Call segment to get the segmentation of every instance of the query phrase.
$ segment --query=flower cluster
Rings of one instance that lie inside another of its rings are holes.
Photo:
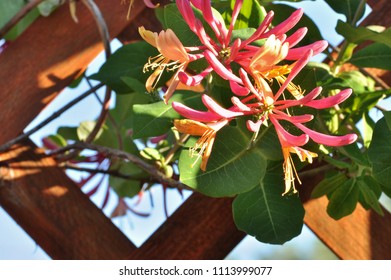
[[[349,89],[343,90],[333,96],[317,99],[323,89],[319,87],[306,94],[300,87],[292,82],[313,56],[323,51],[327,46],[327,42],[321,40],[306,46],[294,47],[304,38],[307,28],[300,28],[289,36],[285,35],[298,23],[303,13],[300,8],[279,25],[271,27],[273,12],[268,13],[262,23],[250,37],[244,40],[232,36],[236,20],[244,0],[236,0],[229,27],[214,15],[210,0],[176,0],[177,7],[192,32],[196,34],[202,44],[198,46],[184,46],[172,30],[162,31],[158,34],[140,27],[139,32],[146,41],[157,48],[160,53],[157,57],[150,58],[143,70],[154,70],[146,84],[147,91],[153,90],[164,70],[175,71],[164,97],[166,104],[180,82],[188,86],[199,85],[206,76],[213,72],[229,82],[232,93],[231,100],[232,106],[226,109],[206,94],[202,94],[202,101],[208,111],[199,111],[177,102],[172,102],[172,107],[185,118],[174,122],[176,129],[180,132],[200,137],[192,151],[198,154],[202,159],[200,168],[205,171],[217,132],[235,118],[247,116],[247,129],[257,135],[263,125],[273,124],[280,142],[284,159],[285,193],[292,191],[296,192],[294,181],[298,177],[291,157],[292,153],[297,154],[300,160],[311,162],[317,154],[301,148],[311,139],[317,143],[329,146],[340,146],[353,143],[357,137],[354,133],[341,136],[331,136],[313,130],[304,125],[314,118],[310,113],[296,116],[291,115],[291,107],[304,106],[317,109],[329,108],[337,105],[347,99],[353,92]],[[206,60],[208,66],[197,75],[191,75],[186,71],[189,63],[201,59]],[[292,135],[283,125],[283,121],[296,127],[302,134]],[[194,9],[200,10],[208,27],[204,26],[201,20],[195,16]],[[270,88],[274,80],[280,87],[275,92]],[[262,39],[264,45],[253,44]],[[212,30],[213,36],[207,34],[206,29]]]

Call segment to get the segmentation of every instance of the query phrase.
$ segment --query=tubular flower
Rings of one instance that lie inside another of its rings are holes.
[[[194,147],[190,149],[191,156],[196,154],[197,158],[191,167],[193,167],[200,157],[202,158],[201,164],[200,166],[201,170],[206,171],[206,168],[213,146],[217,132],[228,123],[228,120],[224,119],[220,121],[211,123],[204,123],[188,119],[183,119],[181,120],[174,120],[174,126],[179,132],[195,136],[200,136]]]
[[[146,42],[157,48],[160,54],[154,57],[150,57],[143,70],[145,72],[150,70],[154,71],[150,77],[146,80],[146,88],[149,93],[154,90],[164,70],[171,71],[176,71],[165,94],[164,99],[166,103],[173,93],[179,83],[178,73],[185,70],[189,62],[196,59],[196,56],[188,53],[186,49],[172,30],[168,29],[159,33],[148,31],[143,27],[139,27],[139,33]]]

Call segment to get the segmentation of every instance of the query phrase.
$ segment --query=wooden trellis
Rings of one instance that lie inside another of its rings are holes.
[[[52,158],[48,157],[29,140],[13,146],[8,152],[0,153],[0,204],[27,233],[54,259],[220,259],[225,257],[245,235],[237,230],[232,220],[231,199],[212,199],[194,193],[139,249],[135,247],[127,238],[80,190],[65,174]],[[57,96],[59,92],[83,72],[90,62],[103,48],[93,19],[82,5],[78,9],[79,25],[73,22],[66,7],[61,7],[52,17],[39,19],[0,55],[0,80],[1,88],[0,119],[2,131],[0,138],[1,144],[17,136],[37,114]],[[317,182],[316,177],[304,183],[301,192],[306,210],[305,222],[322,241],[342,259],[391,259],[391,214],[386,211],[383,218],[358,206],[354,214],[339,221],[332,220],[325,211],[327,202],[326,198],[311,200],[306,195]],[[148,15],[151,11],[145,8],[141,1],[136,1],[130,22],[125,20],[126,8],[109,0],[97,0],[112,36],[126,42],[135,38],[136,24],[154,24]],[[366,23],[390,25],[387,11],[391,10],[391,0],[376,1],[369,1],[373,9],[372,14],[366,19]],[[390,83],[391,77],[386,73],[377,73]]]

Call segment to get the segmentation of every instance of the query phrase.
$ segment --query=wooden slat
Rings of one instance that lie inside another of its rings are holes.
[[[152,235],[136,252],[128,257],[131,259],[224,259],[232,250],[244,237],[245,233],[238,230],[233,222],[231,206],[232,199],[217,199],[211,198],[195,193]]]
[[[365,210],[361,205],[357,205],[356,209],[352,214],[337,221],[328,216],[326,210],[328,202],[328,198],[324,197],[317,199],[309,199],[309,195],[313,188],[322,178],[324,174],[318,174],[317,176],[304,180],[300,190],[300,195],[303,201],[306,212],[305,219],[306,225],[338,256],[342,259],[391,259],[391,214],[384,208],[384,217],[380,216],[374,212]]]
[[[4,208],[51,257],[57,259],[122,259],[134,248],[130,241],[95,207],[65,174],[62,170],[56,168],[53,160],[41,157],[41,151],[34,149],[30,143],[20,146],[9,152],[0,154],[0,159],[10,161],[11,170],[2,166],[0,203]],[[78,4],[79,25],[72,22],[66,4],[48,18],[40,18],[30,27],[0,55],[0,73],[1,97],[0,108],[2,132],[0,136],[0,143],[7,141],[20,133],[24,128],[54,97],[78,75],[84,71],[89,63],[103,49],[96,25],[91,15],[83,5]],[[127,6],[120,6],[120,1],[98,0],[97,4],[102,9],[103,15],[108,24],[112,36],[116,36],[129,22],[126,19]],[[132,11],[134,17],[144,9],[142,0],[137,2]]]
[[[4,143],[19,134],[44,107],[65,87],[84,71],[93,58],[102,50],[102,46],[97,27],[89,11],[79,2],[77,9],[79,23],[77,24],[72,21],[67,5],[64,5],[49,18],[40,18],[30,27],[0,55],[0,97],[1,101],[0,105],[2,133],[0,135],[0,143]],[[97,0],[97,4],[101,9],[110,31],[111,36],[115,37],[129,23],[126,19],[127,6],[121,5],[121,1],[103,0]],[[144,8],[142,1],[136,1],[132,11],[133,18],[137,16]]]
[[[115,227],[112,223],[67,176],[63,172],[52,158],[46,157],[43,151],[38,149],[31,143],[23,143],[16,146],[8,153],[0,155],[1,166],[0,173],[1,178],[0,185],[0,204],[27,233],[54,259],[125,259],[130,253],[136,249],[123,233]]]

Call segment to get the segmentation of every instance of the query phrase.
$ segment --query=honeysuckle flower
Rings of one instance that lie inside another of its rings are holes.
[[[148,31],[143,27],[139,27],[139,33],[146,42],[157,48],[160,54],[154,57],[150,57],[143,70],[145,72],[150,70],[154,71],[146,82],[146,88],[149,93],[154,90],[164,70],[171,71],[175,71],[167,90],[165,91],[164,100],[167,104],[169,98],[170,98],[178,85],[180,81],[178,77],[178,73],[185,70],[189,62],[198,59],[197,55],[188,53],[188,51],[183,45],[175,34],[171,29],[164,30],[159,33]]]
[[[182,119],[180,120],[174,120],[174,126],[179,132],[195,136],[200,136],[194,147],[190,149],[191,156],[196,154],[197,158],[191,167],[197,162],[199,158],[202,158],[201,164],[200,166],[201,170],[206,171],[206,168],[213,146],[217,132],[228,123],[228,119],[223,119],[217,122],[205,123],[200,122],[189,119]]]

